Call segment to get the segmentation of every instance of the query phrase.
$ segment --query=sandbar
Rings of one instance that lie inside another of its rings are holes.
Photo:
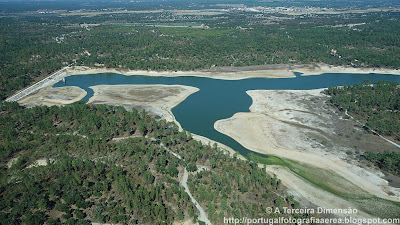
[[[68,86],[64,87],[46,87],[39,90],[31,94],[26,96],[17,102],[20,104],[27,107],[42,106],[52,106],[56,105],[58,106],[70,104],[81,100],[87,95],[86,91],[78,87],[74,86]]]
[[[191,86],[175,85],[98,85],[89,87],[94,90],[94,95],[89,99],[88,104],[104,104],[124,107],[128,110],[132,110],[133,107],[139,110],[145,110],[155,116],[168,121],[175,122],[179,125],[171,111],[172,107],[173,108],[183,101],[190,95],[200,90],[199,89]]]

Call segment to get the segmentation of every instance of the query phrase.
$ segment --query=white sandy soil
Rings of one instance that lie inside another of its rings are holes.
[[[231,80],[237,80],[249,78],[292,78],[296,76],[291,71],[287,69],[265,70],[247,70],[241,71],[240,69],[236,71],[158,71],[136,70],[127,70],[108,68],[92,68],[80,66],[69,68],[67,70],[68,74],[73,75],[91,74],[102,73],[114,73],[126,75],[162,76],[169,77],[189,76],[200,77],[204,77],[216,79]]]
[[[81,100],[87,95],[86,91],[78,87],[74,86],[68,86],[66,87],[57,87],[55,88],[51,87],[47,87],[43,88],[38,91],[27,96],[18,101],[18,103],[24,106],[31,107],[36,106],[40,106],[44,105],[47,106],[72,104],[73,103]]]
[[[49,165],[47,163],[47,159],[39,159],[37,160],[33,163],[28,166],[27,167],[27,168],[31,168],[41,166],[45,166]],[[53,158],[52,160],[51,158],[50,163],[54,162]]]
[[[400,201],[400,191],[389,186],[387,181],[382,178],[383,174],[365,169],[344,160],[347,149],[340,149],[341,147],[335,145],[332,147],[327,148],[320,143],[311,139],[312,135],[324,138],[324,133],[332,132],[331,128],[336,121],[331,121],[322,114],[317,114],[317,110],[313,111],[304,107],[292,99],[311,99],[322,95],[319,90],[301,91],[276,91],[259,90],[246,92],[253,98],[253,103],[250,109],[251,113],[238,113],[228,119],[220,120],[215,123],[215,129],[233,138],[247,148],[259,153],[270,154],[290,159],[335,172],[358,186],[364,190],[381,198]]]
[[[88,103],[113,105],[125,107],[128,111],[134,107],[140,110],[143,109],[168,121],[176,121],[174,116],[170,110],[183,101],[190,95],[198,91],[199,89],[194,87],[179,85],[100,85],[91,87],[94,91],[94,95],[89,99]]]
[[[400,70],[396,69],[380,68],[357,68],[345,66],[334,66],[323,64],[316,64],[318,65],[309,66],[301,68],[295,70],[295,72],[299,72],[302,73],[302,76],[313,75],[318,75],[326,73],[340,73],[361,74],[387,74],[400,75]]]
[[[250,78],[291,78],[295,77],[294,72],[302,73],[303,76],[308,75],[318,75],[326,73],[342,73],[365,74],[373,73],[380,74],[389,74],[400,75],[400,70],[381,68],[358,68],[342,66],[332,66],[324,64],[308,65],[288,65],[284,64],[280,65],[251,66],[247,67],[229,67],[213,68],[208,70],[192,71],[158,71],[136,70],[128,70],[109,68],[91,68],[82,66],[78,66],[67,68],[67,73],[71,75],[105,73],[116,73],[126,75],[164,76],[168,77],[187,76],[205,77],[214,79],[235,80]]]

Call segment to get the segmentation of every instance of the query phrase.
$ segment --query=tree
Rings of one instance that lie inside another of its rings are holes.
[[[184,214],[182,210],[178,210],[178,218],[179,220],[183,220],[184,218]]]
[[[45,216],[42,212],[38,211],[37,211],[33,213],[29,212],[24,222],[28,225],[32,225],[43,224],[43,223],[45,220]]]
[[[187,171],[192,172],[193,172],[197,171],[197,167],[195,163],[191,162],[192,163],[189,163],[187,167]]]
[[[150,171],[146,171],[144,174],[144,177],[147,184],[152,184],[154,182],[155,178],[151,173]]]
[[[77,218],[80,219],[84,219],[86,216],[84,212],[78,209],[76,209],[74,213]]]

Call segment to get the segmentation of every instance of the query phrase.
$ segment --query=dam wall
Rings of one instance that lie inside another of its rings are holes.
[[[18,101],[19,100],[30,94],[35,92],[42,88],[52,85],[58,82],[67,76],[67,67],[65,67],[40,81],[18,92],[12,96],[6,99],[5,101],[10,102]]]

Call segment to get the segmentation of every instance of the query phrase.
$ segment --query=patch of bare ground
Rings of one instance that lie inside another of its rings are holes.
[[[79,101],[87,95],[86,91],[78,87],[74,86],[69,86],[65,87],[55,87],[57,88],[50,87],[46,87],[39,90],[25,97],[17,102],[22,105],[27,107],[42,106],[50,106],[57,105],[57,106],[69,104]]]
[[[94,95],[89,99],[88,103],[97,104],[105,104],[125,107],[128,111],[134,107],[139,110],[143,109],[159,118],[165,119],[168,121],[176,121],[174,116],[171,111],[171,109],[183,101],[190,95],[198,91],[199,89],[194,87],[179,85],[100,85],[91,87],[94,91]]]

